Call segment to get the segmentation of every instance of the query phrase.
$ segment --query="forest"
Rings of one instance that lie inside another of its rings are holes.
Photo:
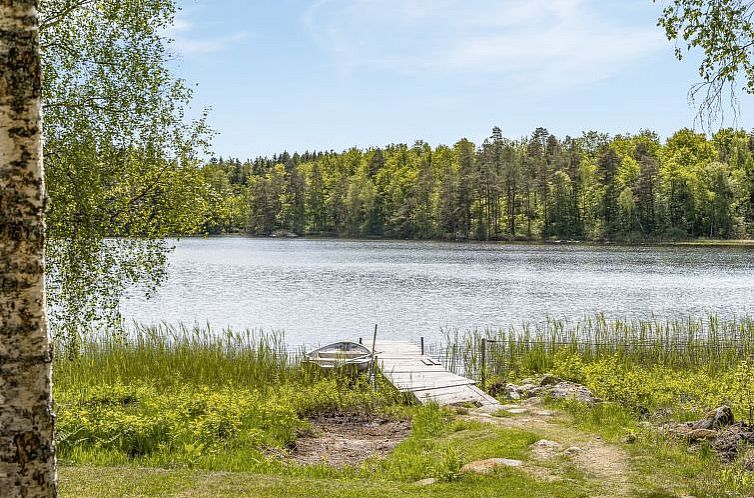
[[[754,233],[754,134],[728,128],[716,132],[712,137],[684,128],[663,141],[652,131],[613,136],[595,131],[561,139],[539,127],[528,138],[508,139],[497,126],[480,146],[462,138],[452,146],[440,145],[434,147],[422,141],[376,148],[324,152],[286,153],[243,161],[236,158],[212,158],[200,169],[209,189],[208,216],[201,229],[208,234],[242,232],[254,235],[307,235],[344,237],[467,240],[591,240],[637,242],[698,238],[733,239],[750,238]]]

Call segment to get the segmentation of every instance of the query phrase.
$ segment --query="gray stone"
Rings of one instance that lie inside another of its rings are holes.
[[[590,390],[585,386],[571,382],[563,381],[553,386],[548,391],[552,398],[557,399],[573,399],[588,404],[593,404],[598,401]]]
[[[461,472],[467,473],[486,474],[492,473],[496,468],[513,467],[521,466],[523,462],[519,460],[503,458],[491,458],[489,459],[481,460],[469,463],[465,465],[461,468]]]
[[[530,447],[544,448],[555,449],[560,449],[561,447],[560,443],[550,440],[542,439],[532,444]]]
[[[563,381],[559,378],[553,375],[547,374],[541,380],[539,384],[541,386],[546,386],[555,385]]]
[[[432,478],[427,478],[416,481],[414,484],[420,486],[428,486],[434,484],[439,480],[436,478],[430,477]]]

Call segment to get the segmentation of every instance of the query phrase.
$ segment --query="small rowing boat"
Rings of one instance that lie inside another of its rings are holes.
[[[364,371],[368,369],[372,361],[372,351],[364,345],[355,342],[347,341],[339,341],[316,349],[306,354],[303,361],[306,363],[315,364],[324,369],[334,369],[343,367],[354,368],[359,371]]]

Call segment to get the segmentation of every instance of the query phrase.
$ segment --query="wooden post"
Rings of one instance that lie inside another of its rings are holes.
[[[423,337],[420,337],[421,353],[422,357],[425,353],[425,350],[424,337],[422,336]]]
[[[481,387],[484,391],[486,380],[486,338],[481,338],[481,373],[480,377]]]
[[[372,360],[371,365],[373,380],[373,385],[376,385],[376,366],[375,362],[376,362],[375,352],[376,344],[377,332],[378,324],[374,324],[374,329],[372,345]]]

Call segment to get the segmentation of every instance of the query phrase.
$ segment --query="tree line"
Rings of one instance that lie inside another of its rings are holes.
[[[620,240],[631,241],[697,238],[744,238],[754,234],[754,133],[731,129],[718,130],[711,138],[684,128],[662,142],[654,131],[612,136],[594,131],[560,139],[542,127],[521,139],[508,139],[497,126],[479,146],[464,138],[451,146],[432,147],[423,141],[362,150],[356,147],[342,152],[286,153],[248,160],[212,158],[200,169],[209,188],[208,215],[202,229],[209,234],[241,232],[257,235],[304,235],[422,239],[525,240],[550,239]]]

